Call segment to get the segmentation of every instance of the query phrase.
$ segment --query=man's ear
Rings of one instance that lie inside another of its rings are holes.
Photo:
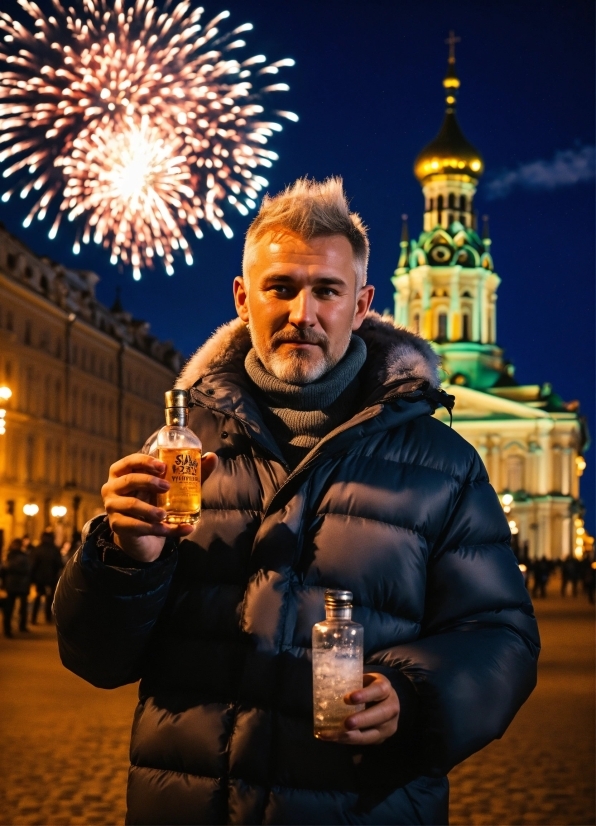
[[[359,329],[363,322],[370,308],[374,295],[375,289],[373,285],[368,284],[361,288],[358,293],[356,305],[356,310],[352,327],[352,331]]]
[[[237,313],[243,322],[248,323],[249,319],[249,316],[247,300],[247,291],[244,279],[242,276],[237,276],[234,280],[233,288],[234,300]]]

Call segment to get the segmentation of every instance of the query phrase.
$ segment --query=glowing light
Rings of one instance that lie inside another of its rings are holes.
[[[510,494],[504,494],[502,497],[502,501],[504,505],[509,506],[512,504],[514,500],[512,495]]]
[[[581,456],[577,456],[575,460],[576,464],[576,470],[577,476],[582,477],[583,473],[587,466],[585,459]]]
[[[27,516],[36,516],[39,511],[39,506],[34,503],[28,503],[23,506],[23,513]]]
[[[7,400],[11,398],[12,394],[12,392],[10,388],[4,385],[0,387],[0,398],[4,400]]]
[[[19,2],[29,19],[25,26],[3,11],[0,18],[0,111],[0,143],[9,147],[0,153],[3,179],[13,179],[1,198],[6,201],[15,190],[24,198],[35,198],[24,223],[27,227],[35,217],[52,221],[48,236],[55,239],[64,216],[80,229],[74,248],[93,242],[108,248],[112,263],[121,262],[131,268],[135,279],[157,259],[171,275],[177,252],[182,250],[189,266],[193,259],[183,237],[190,230],[201,239],[206,224],[231,238],[223,207],[248,214],[240,199],[252,210],[256,205],[255,196],[262,188],[260,172],[278,158],[264,147],[282,124],[265,116],[263,96],[289,90],[285,82],[266,85],[268,77],[295,63],[290,57],[268,64],[265,55],[240,56],[247,43],[237,35],[252,30],[252,24],[243,24],[226,33],[218,27],[230,14],[224,11],[204,25],[201,20],[204,11],[183,0],[158,8],[156,0],[73,0],[74,9],[54,0],[50,18],[34,3]],[[293,112],[275,111],[275,117],[298,121]],[[232,193],[238,202],[228,204]]]
[[[52,507],[50,512],[53,517],[57,518],[61,518],[65,516],[67,512],[67,507],[65,506],[57,505]]]

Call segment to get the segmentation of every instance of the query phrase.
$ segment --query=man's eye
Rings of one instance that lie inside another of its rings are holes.
[[[335,296],[338,294],[336,290],[328,287],[318,288],[317,293],[318,295],[324,297],[330,297]]]
[[[272,285],[269,289],[274,292],[281,295],[287,295],[290,291],[288,286],[280,284],[276,285]]]

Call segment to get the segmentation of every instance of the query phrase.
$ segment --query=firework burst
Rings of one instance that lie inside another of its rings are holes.
[[[7,202],[14,193],[34,200],[24,224],[51,217],[50,238],[56,237],[62,218],[77,222],[78,232],[73,251],[92,241],[110,249],[112,263],[131,265],[135,279],[157,258],[162,260],[168,274],[172,274],[175,254],[180,250],[190,265],[192,258],[186,235],[190,229],[199,238],[206,223],[232,237],[223,206],[247,215],[267,181],[259,172],[278,157],[265,146],[273,133],[283,128],[276,120],[265,119],[263,100],[267,93],[288,91],[287,83],[268,82],[284,67],[295,64],[288,58],[269,64],[263,55],[235,59],[247,45],[240,36],[253,28],[249,23],[223,34],[219,25],[230,14],[225,11],[202,26],[203,8],[192,9],[189,2],[167,2],[159,9],[154,0],[80,0],[78,9],[63,7],[58,0],[52,0],[52,14],[46,16],[34,2],[17,0],[28,16],[29,28],[6,13],[0,11],[0,28],[5,43],[0,44],[0,164],[7,187],[1,199]],[[293,112],[277,111],[275,115],[297,121]]]

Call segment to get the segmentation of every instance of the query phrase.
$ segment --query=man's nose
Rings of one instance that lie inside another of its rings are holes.
[[[299,328],[314,326],[316,322],[316,300],[310,291],[306,290],[300,290],[293,299],[291,303],[288,322]]]

